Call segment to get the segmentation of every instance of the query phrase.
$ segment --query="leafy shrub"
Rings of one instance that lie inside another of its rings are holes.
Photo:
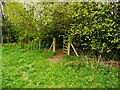
[[[62,35],[68,37],[69,35],[72,39],[74,45],[77,49],[77,51],[82,50],[85,54],[91,52],[98,57],[101,56],[105,58],[114,59],[118,59],[120,58],[119,53],[120,55],[120,46],[119,41],[120,43],[120,37],[119,39],[120,34],[119,15],[118,9],[119,5],[119,3],[112,3],[108,2],[102,3],[93,2],[95,3],[89,2],[76,2],[56,3],[36,3],[35,5],[31,3],[30,4],[31,7],[27,8],[26,9],[27,5],[25,2],[24,4],[19,2],[7,2],[3,4],[4,6],[4,12],[7,16],[4,15],[3,23],[5,24],[3,33],[6,38],[6,42],[8,40],[7,38],[11,39],[11,37],[14,37],[18,39],[14,40],[15,41],[21,43],[25,43],[43,40],[41,47],[49,47],[52,41],[52,38],[55,37],[57,38]],[[35,13],[34,12],[38,13],[37,14],[34,18]],[[61,44],[59,44],[58,47],[61,47]],[[38,7],[42,7],[39,10]],[[8,35],[12,36],[8,38]],[[61,40],[59,39],[62,43],[62,38]],[[37,46],[35,45],[36,46],[32,48],[34,48]]]

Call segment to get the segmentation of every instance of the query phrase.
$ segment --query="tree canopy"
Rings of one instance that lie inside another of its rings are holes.
[[[11,41],[13,38],[15,42],[21,42],[25,43],[30,42],[36,40],[41,40],[55,37],[57,38],[62,35],[66,36],[70,35],[72,37],[73,43],[77,49],[77,50],[81,50],[85,53],[90,53],[92,52],[97,55],[101,54],[105,56],[110,56],[108,57],[113,58],[116,54],[118,59],[119,58],[120,51],[120,37],[119,12],[118,11],[120,4],[116,2],[96,3],[98,2],[39,2],[31,3],[10,2],[6,2],[4,3],[3,4],[4,8],[3,25],[3,31],[4,41],[8,42],[12,42]]]

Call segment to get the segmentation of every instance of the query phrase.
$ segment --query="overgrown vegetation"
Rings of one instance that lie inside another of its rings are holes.
[[[120,3],[114,2],[65,2],[22,2],[0,2],[0,4],[4,8],[0,8],[2,11],[1,16],[2,14],[2,19],[3,47],[0,46],[0,51],[3,53],[0,53],[2,57],[2,87],[5,88],[118,88],[118,81],[119,77],[118,72],[118,68],[113,67],[109,67],[99,62],[102,56],[103,59],[108,59],[119,60],[120,58],[120,19],[120,15],[119,9]],[[55,56],[53,52],[44,50],[43,48],[50,47],[54,36],[57,40],[57,47],[62,48],[63,37],[70,37],[70,40],[73,44],[75,48],[80,55],[79,57],[65,55],[62,61],[57,63],[52,63],[45,59]]]
[[[87,2],[68,2],[60,3],[52,2],[50,3],[46,2],[42,2],[32,3],[34,2],[29,3],[11,2],[5,2],[1,4],[3,4],[4,8],[3,9],[3,32],[4,42],[16,42],[22,44],[28,43],[30,42],[34,43],[38,42],[38,41],[43,43],[40,43],[48,46],[46,47],[49,47],[52,41],[51,41],[53,37],[59,38],[61,36],[66,36],[70,35],[72,37],[73,43],[78,52],[80,52],[80,50],[85,54],[91,54],[91,56],[97,56],[106,58],[110,59],[119,60],[120,58],[120,42],[120,37],[119,13],[120,13],[118,9],[119,9],[120,3],[110,2],[101,3]],[[58,44],[58,47],[61,47],[60,44]],[[62,38],[61,41],[59,42],[62,42]]]
[[[111,68],[108,67],[104,65],[95,63],[91,64],[89,64],[90,62],[88,61],[92,61],[94,60],[89,60],[89,58],[83,57],[79,57],[79,58],[72,56],[64,56],[64,60],[58,63],[52,63],[47,61],[46,59],[51,57],[55,54],[52,52],[37,50],[21,49],[20,50],[19,45],[16,44],[8,46],[7,44],[4,44],[2,48],[3,49],[2,52],[3,61],[2,66],[2,88],[118,88],[118,69],[113,67]],[[92,69],[91,67],[92,65]]]

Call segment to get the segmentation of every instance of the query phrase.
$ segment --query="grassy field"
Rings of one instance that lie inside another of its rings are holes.
[[[33,51],[25,49],[19,49],[19,47],[15,46],[7,47],[9,46],[5,45],[3,46],[2,55],[2,87],[5,88],[118,88],[118,69],[116,68],[109,68],[106,66],[98,64],[93,64],[89,58],[83,57],[76,58],[75,56],[64,56],[64,58],[61,62],[57,63],[53,63],[46,60],[46,58],[51,58],[54,54],[55,53],[41,50],[33,50]]]

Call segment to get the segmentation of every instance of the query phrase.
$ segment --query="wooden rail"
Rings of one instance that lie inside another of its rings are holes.
[[[70,38],[63,38],[63,53],[68,54],[66,55],[70,55],[70,48],[71,50],[70,46],[71,46],[76,56],[79,56],[75,48],[74,47]],[[53,38],[53,41],[49,49],[50,51],[52,48],[53,46],[53,52],[57,51],[56,50],[56,38]]]

